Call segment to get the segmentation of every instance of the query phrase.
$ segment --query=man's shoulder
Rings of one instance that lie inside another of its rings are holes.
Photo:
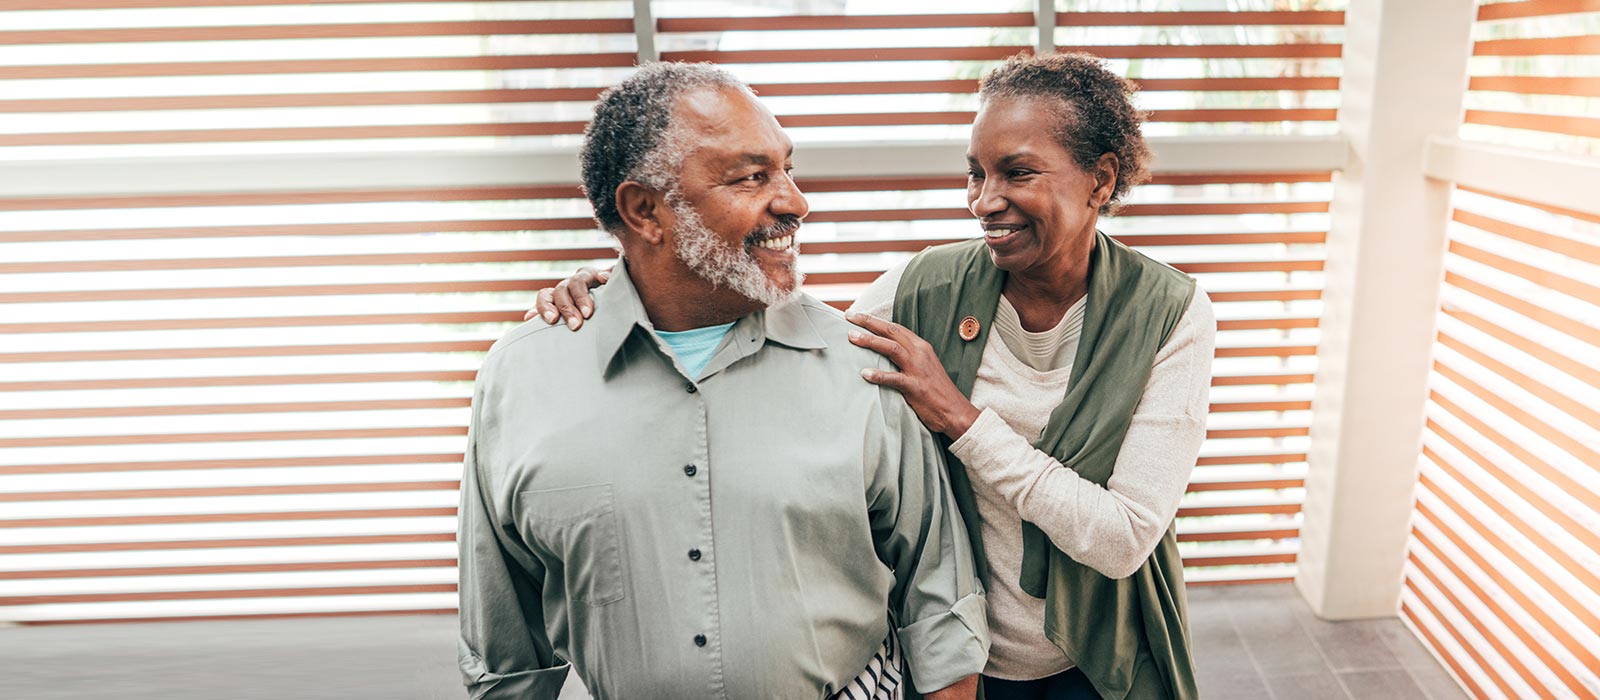
[[[863,368],[873,367],[893,369],[887,359],[875,352],[855,345],[849,341],[848,335],[851,331],[864,330],[847,320],[843,312],[807,294],[802,294],[796,303],[803,309],[819,336],[827,345],[827,351],[840,365],[847,365],[856,371]],[[863,380],[864,385],[872,386]]]
[[[587,335],[588,325],[574,332],[562,324],[549,325],[539,318],[520,324],[506,333],[490,347],[484,361],[485,368],[517,362],[538,356],[542,364],[554,361],[560,363],[560,358],[572,355],[591,343]]]
[[[847,333],[854,326],[845,320],[844,312],[806,293],[800,293],[793,303],[804,312],[807,319],[823,341],[827,343],[830,350],[840,341],[848,346]]]
[[[828,304],[805,292],[800,292],[792,302],[806,313],[808,319],[821,331],[823,323],[847,323],[844,319],[844,312]]]
[[[520,324],[512,328],[493,344],[489,350],[490,356],[510,352],[524,352],[555,343],[561,343],[565,340],[574,339],[582,331],[573,332],[561,324],[548,324],[538,318]]]
[[[915,414],[898,391],[871,383],[860,376],[861,369],[872,368],[888,371],[898,371],[890,360],[877,352],[855,345],[848,340],[848,333],[856,330],[868,332],[845,319],[844,313],[808,295],[802,295],[798,303],[802,305],[818,334],[828,344],[825,352],[830,362],[830,372],[837,371],[842,382],[833,385],[872,399],[884,416],[891,417],[903,414],[913,419]]]

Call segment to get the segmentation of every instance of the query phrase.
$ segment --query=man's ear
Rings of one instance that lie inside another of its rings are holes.
[[[1109,202],[1114,194],[1120,165],[1118,158],[1114,153],[1107,152],[1101,155],[1097,161],[1092,172],[1095,178],[1095,187],[1091,194],[1090,205],[1097,209]]]
[[[650,245],[660,245],[664,240],[666,232],[671,229],[674,220],[671,208],[666,203],[664,194],[633,181],[625,181],[618,186],[615,195],[615,203],[625,227],[642,241]]]

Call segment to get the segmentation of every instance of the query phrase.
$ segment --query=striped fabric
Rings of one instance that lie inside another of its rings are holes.
[[[895,632],[891,629],[879,650],[869,662],[867,667],[839,692],[832,696],[832,700],[900,700],[903,696],[901,685],[903,676],[901,654]]]

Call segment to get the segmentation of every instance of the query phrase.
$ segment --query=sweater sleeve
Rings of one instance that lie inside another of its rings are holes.
[[[1037,525],[1065,554],[1111,578],[1128,577],[1142,565],[1173,521],[1204,439],[1216,325],[1208,297],[1199,289],[1168,343],[1158,352],[1149,378],[1105,488],[1079,476],[1010,428],[992,409],[985,409],[970,429],[951,446],[952,453],[967,465],[972,478],[982,479],[1016,507],[1023,520]]]
[[[847,310],[851,313],[859,313],[885,320],[892,320],[894,306],[898,285],[911,259],[907,258],[889,269],[870,284]]]

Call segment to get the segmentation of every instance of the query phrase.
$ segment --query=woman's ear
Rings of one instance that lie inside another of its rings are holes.
[[[1093,169],[1096,184],[1094,189],[1091,193],[1090,205],[1096,209],[1100,208],[1110,201],[1115,192],[1120,164],[1116,154],[1108,152],[1100,156]]]

